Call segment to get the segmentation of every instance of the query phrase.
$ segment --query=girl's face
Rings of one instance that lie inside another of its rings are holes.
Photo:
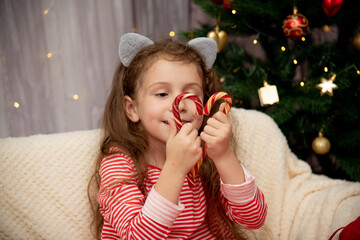
[[[157,142],[166,143],[169,131],[168,119],[173,118],[172,108],[172,104],[176,96],[184,92],[189,92],[197,95],[203,101],[204,96],[202,79],[199,74],[196,65],[191,63],[186,63],[174,61],[169,61],[162,58],[155,61],[151,67],[144,73],[139,86],[134,100],[127,96],[125,98],[125,104],[128,117],[134,122],[140,121],[148,133],[149,146]],[[190,99],[185,99],[180,102],[179,108],[180,116],[184,123],[190,122],[197,131],[201,127],[203,118],[197,114],[195,105]]]

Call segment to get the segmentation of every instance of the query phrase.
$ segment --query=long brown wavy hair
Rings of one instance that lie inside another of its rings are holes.
[[[203,80],[204,102],[206,102],[212,94],[222,90],[219,80],[214,70],[206,68],[203,60],[197,51],[184,44],[170,40],[165,40],[141,49],[127,68],[120,63],[116,70],[113,78],[112,87],[104,111],[102,121],[102,142],[100,152],[96,160],[94,172],[88,186],[88,195],[93,214],[93,221],[91,227],[92,232],[95,237],[100,239],[101,232],[103,224],[103,218],[99,210],[99,205],[96,200],[97,193],[99,189],[101,179],[98,172],[103,157],[109,153],[110,146],[118,146],[130,156],[134,162],[136,169],[135,178],[139,179],[138,186],[142,193],[146,196],[147,194],[143,183],[147,175],[147,164],[144,158],[144,155],[148,148],[147,135],[140,122],[134,123],[127,118],[125,111],[124,100],[124,96],[129,96],[134,100],[136,91],[141,83],[142,76],[151,66],[153,62],[160,58],[164,58],[171,61],[180,61],[186,63],[192,63],[196,65],[199,73]],[[201,178],[206,198],[207,206],[206,220],[211,230],[216,237],[220,239],[225,239],[226,233],[231,232],[234,239],[243,239],[239,230],[239,226],[230,220],[226,215],[221,201],[220,192],[220,184],[219,175],[213,162],[207,157],[201,166],[199,173]],[[203,119],[205,124],[207,119]]]

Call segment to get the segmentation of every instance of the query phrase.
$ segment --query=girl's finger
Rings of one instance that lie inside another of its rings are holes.
[[[190,134],[190,133],[193,129],[193,127],[191,123],[187,123],[183,125],[180,130],[179,133],[181,132],[181,133],[186,135]]]
[[[194,140],[198,137],[198,131],[194,129],[189,133],[189,137]]]
[[[213,136],[217,136],[218,134],[218,128],[215,127],[211,125],[206,125],[204,128],[203,132],[209,135]]]
[[[215,141],[216,140],[216,136],[212,136],[204,132],[203,131],[200,135],[201,139],[206,143],[210,143]]]
[[[198,136],[195,141],[196,146],[200,148],[201,146],[201,138]]]
[[[219,108],[218,112],[224,112],[225,107],[226,103],[224,102],[222,103],[221,104]]]

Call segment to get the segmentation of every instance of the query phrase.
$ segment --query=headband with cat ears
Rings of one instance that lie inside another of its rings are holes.
[[[138,53],[142,49],[150,45],[154,44],[154,42],[148,38],[139,34],[135,33],[126,33],[121,37],[119,45],[119,56],[121,61],[124,66],[128,67],[133,59]],[[210,38],[200,37],[201,38],[196,38],[189,41],[187,45],[196,50],[201,56],[204,62],[206,67],[210,69],[215,61],[217,53],[217,45],[216,41]]]

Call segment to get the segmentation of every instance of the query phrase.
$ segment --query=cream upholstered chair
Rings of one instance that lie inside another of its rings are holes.
[[[87,185],[93,170],[93,164],[99,150],[100,138],[100,130],[82,131],[14,138],[0,139],[0,239],[92,239],[89,227],[91,215],[87,197]],[[268,205],[268,214],[264,227],[255,231],[248,231],[249,238],[266,239],[326,239],[338,228],[356,219],[360,214],[360,183],[329,179],[328,177],[313,174],[308,164],[298,158],[290,151],[285,138],[278,127],[270,117],[257,111],[232,108],[230,116],[236,141],[233,146],[238,158],[255,176],[257,184],[264,194]]]

